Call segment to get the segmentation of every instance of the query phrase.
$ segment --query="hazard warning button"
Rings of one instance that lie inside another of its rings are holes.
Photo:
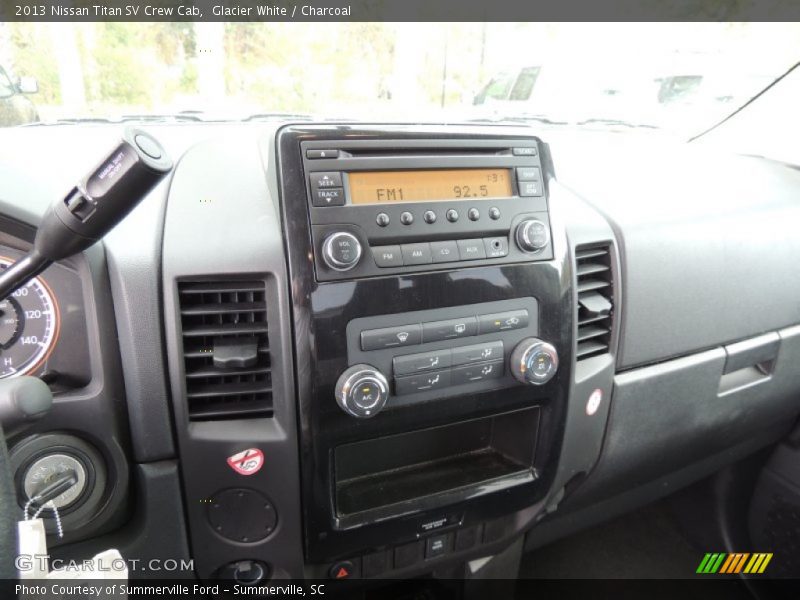
[[[359,566],[357,560],[343,560],[345,561],[340,561],[332,565],[328,572],[331,579],[346,579],[357,578],[359,575]]]

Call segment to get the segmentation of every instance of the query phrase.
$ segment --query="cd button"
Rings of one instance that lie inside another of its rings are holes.
[[[391,246],[381,246],[372,248],[373,257],[377,266],[383,268],[399,266],[403,266],[403,259],[399,245],[395,245]]]
[[[458,247],[455,241],[445,241],[441,242],[430,242],[433,263],[453,262],[459,260],[459,256]]]
[[[486,254],[483,241],[482,239],[470,239],[468,240],[458,240],[459,255],[461,260],[474,260],[486,258]]]
[[[401,247],[404,265],[413,265],[428,264],[432,262],[431,251],[430,245],[427,243],[419,243],[415,244],[403,244]]]
[[[477,321],[475,317],[463,317],[465,318],[423,323],[423,338],[425,343],[449,339],[454,339],[476,335],[477,329]]]

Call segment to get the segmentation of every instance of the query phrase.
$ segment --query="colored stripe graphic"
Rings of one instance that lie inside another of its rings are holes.
[[[773,553],[706,553],[703,558],[696,571],[699,574],[738,574],[743,572],[747,574],[762,574],[773,557]]]
[[[717,572],[727,555],[726,553],[707,553],[696,572],[704,574],[713,574]]]

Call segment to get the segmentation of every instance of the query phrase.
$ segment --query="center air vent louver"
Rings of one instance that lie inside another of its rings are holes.
[[[580,247],[576,248],[576,263],[578,304],[577,351],[576,359],[580,360],[608,352],[610,347],[613,315],[613,291],[610,248],[607,246]]]
[[[264,281],[179,282],[179,295],[187,403],[190,420],[207,420],[262,417],[272,416],[272,387]]]

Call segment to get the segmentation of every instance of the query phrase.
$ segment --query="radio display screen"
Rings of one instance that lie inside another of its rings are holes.
[[[491,199],[512,197],[511,169],[453,169],[444,170],[388,171],[349,172],[350,197],[353,204],[376,204],[463,199]]]

